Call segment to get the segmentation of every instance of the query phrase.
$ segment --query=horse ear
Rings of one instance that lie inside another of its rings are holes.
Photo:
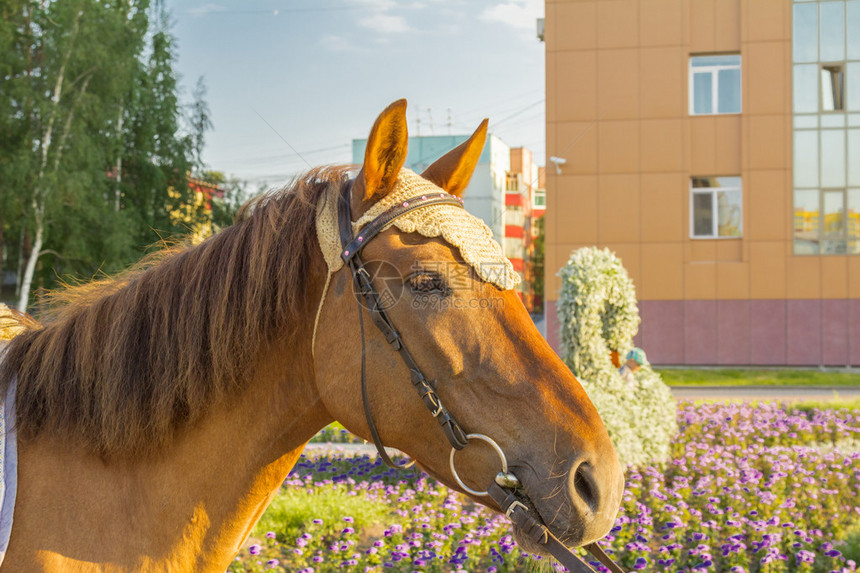
[[[364,200],[378,199],[386,194],[393,188],[399,173],[405,161],[407,153],[407,140],[406,99],[401,99],[389,105],[377,118],[368,137],[363,169],[365,188]]]
[[[461,196],[465,190],[481,155],[486,141],[488,120],[484,119],[472,136],[466,141],[437,160],[422,173],[422,177],[429,180],[453,195]]]

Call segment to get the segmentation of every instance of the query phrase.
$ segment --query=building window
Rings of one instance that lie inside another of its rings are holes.
[[[860,28],[860,0],[839,0],[811,1],[793,2],[792,42],[793,72],[793,251],[795,255],[827,255],[860,254],[860,35],[852,32]]]
[[[504,237],[504,255],[509,259],[523,260],[524,256],[525,245],[522,237]]]
[[[840,111],[844,110],[844,102],[845,84],[844,69],[842,65],[822,65],[821,71],[822,111]]]
[[[506,209],[505,226],[511,226],[524,227],[524,214],[521,206],[508,206]]]
[[[741,181],[741,177],[693,177],[691,184],[691,238],[736,238],[742,236],[743,207]]]
[[[692,56],[690,60],[689,90],[690,96],[689,109],[691,115],[729,114],[741,112],[741,58],[739,54],[726,55]]]
[[[860,36],[852,32],[860,28],[860,0],[795,1],[792,8],[792,35],[794,130],[794,159],[793,163],[794,195],[793,227],[795,255],[827,255],[860,254]]]
[[[508,172],[506,175],[506,181],[505,190],[508,192],[521,191],[523,187],[522,183],[522,176],[520,173]]]
[[[546,208],[546,194],[545,190],[535,190],[533,200],[533,208],[542,209]]]
[[[794,254],[860,254],[860,189],[827,189],[819,190],[799,189],[794,191]]]

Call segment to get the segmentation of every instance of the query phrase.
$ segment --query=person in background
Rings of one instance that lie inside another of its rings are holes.
[[[647,363],[646,355],[641,348],[634,348],[626,354],[626,362],[619,368],[619,372],[624,380],[629,384],[634,384],[635,380],[634,373],[642,366]]]

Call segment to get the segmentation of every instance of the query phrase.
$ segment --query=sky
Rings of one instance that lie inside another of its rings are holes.
[[[375,118],[390,102],[406,97],[409,135],[471,134],[485,116],[490,118],[490,131],[510,146],[531,148],[538,164],[545,164],[545,121],[544,45],[536,38],[536,19],[543,16],[543,0],[166,0],[178,45],[178,67],[188,101],[199,76],[204,78],[214,128],[207,135],[204,159],[208,167],[247,181],[249,190],[279,185],[313,165],[351,162],[351,139],[366,138]]]

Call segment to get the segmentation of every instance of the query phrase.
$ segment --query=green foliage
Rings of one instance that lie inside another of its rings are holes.
[[[233,224],[238,210],[247,199],[245,195],[244,183],[235,177],[227,177],[224,173],[217,171],[204,171],[200,174],[199,179],[218,186],[224,191],[224,197],[213,197],[211,203],[211,213],[212,223],[216,231],[227,227]]]
[[[205,167],[202,158],[202,154],[205,141],[205,135],[213,126],[211,119],[211,113],[205,98],[206,98],[207,88],[203,77],[201,76],[198,80],[193,93],[193,101],[189,107],[189,117],[188,121],[191,131],[190,135],[193,153],[194,166],[196,170],[201,170]]]
[[[39,2],[35,0],[5,0],[0,6],[0,244],[7,254],[0,271],[16,271],[20,286],[28,259],[34,262],[33,288],[53,288],[59,280],[87,278],[101,272],[114,273],[139,258],[154,242],[184,235],[189,229],[169,217],[171,212],[193,200],[187,181],[189,172],[203,168],[201,157],[205,135],[212,126],[202,77],[189,107],[181,101],[175,42],[162,1],[151,7],[150,0],[70,0],[62,2]],[[231,220],[241,193],[241,182],[229,181],[230,196],[214,208],[221,220]]]
[[[263,538],[267,532],[274,532],[279,541],[292,540],[300,534],[313,528],[313,519],[320,519],[326,524],[344,524],[344,517],[353,517],[355,530],[362,529],[384,521],[390,510],[388,506],[350,493],[348,484],[341,484],[325,489],[282,488],[253,530],[252,536]]]
[[[841,548],[842,552],[846,559],[852,560],[856,563],[860,563],[860,518],[855,518],[854,522],[850,525],[846,527],[841,539],[845,544]]]
[[[310,443],[363,443],[362,439],[357,437],[349,432],[338,422],[333,422],[318,432],[310,441]]]
[[[835,411],[838,416],[854,410],[860,410],[860,397],[853,399],[836,399],[828,401],[801,401],[791,403],[791,410],[798,412],[811,413],[817,410],[830,410]]]
[[[677,432],[674,398],[658,374],[647,363],[634,374],[635,384],[627,384],[611,361],[610,350],[616,350],[623,356],[631,347],[640,322],[633,284],[619,259],[607,249],[583,248],[574,252],[568,262],[561,270],[562,285],[558,306],[558,316],[561,327],[561,356],[580,381],[600,414],[623,464],[639,464],[668,458],[670,442]]]
[[[148,57],[139,59],[128,99],[126,122],[130,128],[125,132],[121,208],[129,212],[130,228],[135,234],[133,241],[138,252],[154,242],[156,238],[183,234],[186,230],[170,221],[170,212],[176,209],[179,203],[188,203],[191,199],[186,177],[193,164],[192,139],[182,133],[182,107],[179,98],[178,76],[175,70],[175,40],[169,32],[166,14],[160,13],[150,44]],[[170,187],[180,193],[175,199],[169,198],[167,191]]]
[[[793,385],[810,386],[860,386],[860,373],[833,370],[827,371],[816,369],[704,369],[685,369],[668,368],[659,370],[664,381],[670,385],[713,385],[726,386],[753,385],[757,386],[770,385],[789,386]]]
[[[534,241],[533,266],[533,275],[532,290],[533,294],[543,298],[545,287],[545,279],[544,275],[545,269],[545,215],[536,220],[535,224],[538,230],[538,234]],[[543,303],[541,303],[541,308],[535,310],[542,311]]]

